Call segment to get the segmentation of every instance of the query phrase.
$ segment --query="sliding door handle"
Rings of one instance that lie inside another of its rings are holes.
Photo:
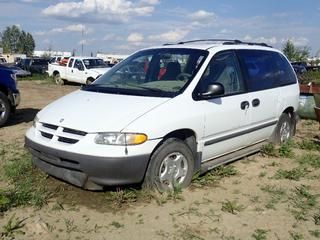
[[[259,106],[260,104],[260,100],[259,99],[256,99],[252,100],[252,106],[255,107]]]
[[[250,105],[248,101],[244,101],[242,102],[241,102],[240,106],[242,110],[244,110],[248,108],[249,108]]]

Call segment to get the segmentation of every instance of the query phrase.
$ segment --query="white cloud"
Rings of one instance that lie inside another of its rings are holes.
[[[78,45],[89,45],[95,42],[95,39],[82,39],[84,40],[80,40],[78,43]]]
[[[61,2],[55,5],[51,5],[42,11],[44,15],[58,18],[71,19],[79,19],[89,21],[99,21],[107,23],[125,22],[134,17],[139,16],[148,16],[154,11],[154,7],[149,4],[136,3],[126,0],[84,0],[76,2],[77,1]]]
[[[280,18],[284,18],[288,16],[288,13],[286,12],[276,12],[278,13],[273,13],[272,16],[275,17]]]
[[[127,41],[130,42],[142,42],[144,38],[143,35],[142,35],[138,33],[132,33],[127,37]]]
[[[82,32],[82,31],[87,34],[88,30],[85,25],[81,24],[71,24],[73,25],[64,26],[66,27],[56,28],[52,29],[51,32]]]
[[[198,21],[210,20],[214,20],[216,17],[215,13],[212,12],[208,12],[204,10],[200,10],[198,11],[193,13],[188,15],[188,16],[191,20]]]
[[[142,0],[139,2],[143,4],[156,5],[160,3],[160,0]]]
[[[249,42],[264,43],[265,43],[269,45],[274,45],[278,43],[278,41],[276,37],[274,36],[267,38],[269,37],[251,37],[250,35],[246,35],[243,39],[243,41]]]
[[[123,38],[119,36],[115,35],[117,34],[110,33],[108,34],[106,34],[103,38],[102,40],[107,41],[119,41],[123,40]]]
[[[189,32],[189,30],[177,29],[176,30],[172,30],[168,32],[162,34],[156,35],[151,35],[149,36],[149,40],[153,41],[157,41],[161,42],[166,41],[171,42],[175,42],[183,39]]]
[[[309,44],[309,40],[307,38],[303,37],[291,37],[289,38],[285,38],[281,39],[281,42],[282,44],[289,40],[292,42],[293,42],[293,44],[299,47],[306,46]]]

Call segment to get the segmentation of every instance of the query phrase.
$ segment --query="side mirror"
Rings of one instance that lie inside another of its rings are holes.
[[[213,84],[208,86],[206,91],[202,93],[199,93],[199,97],[202,99],[210,99],[214,97],[223,95],[225,93],[224,88],[224,86],[220,83],[215,83]]]

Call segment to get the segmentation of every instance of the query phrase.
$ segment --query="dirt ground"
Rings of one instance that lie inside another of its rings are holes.
[[[119,209],[105,203],[106,192],[90,192],[79,189],[52,178],[48,178],[48,184],[60,184],[64,189],[64,198],[58,199],[54,197],[50,199],[49,203],[40,209],[29,207],[22,207],[11,209],[0,216],[0,228],[6,224],[11,216],[26,218],[23,230],[24,234],[15,234],[15,239],[113,239],[214,239],[315,239],[320,238],[320,227],[315,219],[320,210],[318,195],[320,191],[320,169],[307,166],[306,174],[297,180],[274,177],[280,169],[285,170],[291,170],[298,166],[297,159],[311,152],[319,155],[319,152],[294,148],[295,157],[287,158],[264,156],[257,154],[230,164],[239,172],[235,175],[223,178],[211,186],[199,186],[195,184],[181,193],[176,200],[160,201],[132,202],[128,206]],[[24,133],[32,125],[32,121],[38,110],[59,97],[80,88],[77,86],[65,86],[47,85],[36,81],[18,82],[21,93],[21,104],[7,126],[0,129],[0,142],[16,142],[22,149],[24,140]],[[319,125],[315,122],[303,121],[299,123],[295,142],[307,138],[313,140],[319,138]],[[301,200],[296,192],[302,186],[306,187],[315,198],[316,203],[308,209],[296,203]],[[295,212],[302,210],[304,214],[304,219],[297,219]]]

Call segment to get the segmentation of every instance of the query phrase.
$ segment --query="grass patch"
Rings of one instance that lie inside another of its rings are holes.
[[[311,151],[320,151],[320,144],[315,141],[308,139],[303,139],[303,140],[297,143],[297,146],[301,149]]]
[[[293,150],[294,144],[292,140],[288,140],[281,144],[278,150],[280,158],[281,157],[290,158],[294,157],[294,153]]]
[[[283,199],[286,194],[285,188],[284,190],[283,188],[273,185],[266,185],[260,188],[261,190],[270,194],[270,197],[265,205],[265,207],[269,209],[274,209],[275,211],[276,207],[275,206]]]
[[[309,231],[310,235],[316,238],[320,238],[320,230],[318,229],[316,230],[311,230]]]
[[[262,146],[261,151],[260,149],[260,154],[265,157],[266,156],[273,157],[277,157],[278,155],[278,153],[275,147],[272,143],[268,143],[268,144]]]
[[[225,212],[231,213],[232,214],[236,214],[242,211],[243,209],[244,211],[244,206],[240,204],[237,203],[237,201],[232,201],[228,200],[224,202],[222,202],[222,205],[221,210]]]
[[[293,208],[292,212],[296,220],[301,220],[306,221],[310,210],[312,210],[317,204],[317,195],[312,195],[309,191],[308,187],[303,185],[300,186],[295,188],[294,192],[290,198]]]
[[[319,213],[314,214],[313,218],[315,225],[320,225],[320,210]]]
[[[4,238],[15,239],[15,234],[25,234],[22,230],[25,224],[24,222],[26,219],[27,218],[22,219],[16,218],[14,214],[9,220],[2,228],[1,232],[0,233],[0,239]]]
[[[0,212],[6,211],[13,207],[30,205],[41,208],[45,203],[46,205],[48,198],[52,195],[48,189],[46,181],[47,175],[35,169],[32,165],[31,155],[25,151],[17,152],[19,151],[12,152],[8,150],[2,157],[6,158],[7,155],[12,155],[15,157],[3,162],[3,158],[1,163],[3,166],[2,170],[4,179],[8,181],[10,185],[7,189],[0,189]]]
[[[294,168],[290,170],[288,170],[278,169],[275,175],[274,176],[275,179],[286,179],[291,180],[298,181],[308,173],[307,169],[298,167],[299,168]]]
[[[256,240],[265,240],[267,239],[267,235],[269,231],[268,230],[260,229],[256,229],[254,233],[252,234],[252,238]]]
[[[214,184],[219,180],[223,178],[233,176],[238,174],[238,171],[234,166],[230,165],[225,165],[227,166],[220,166],[212,170],[201,176],[198,176],[193,179],[193,185],[198,186],[206,186]]]
[[[291,239],[294,240],[304,240],[304,238],[302,234],[298,233],[292,233],[291,231],[290,235]]]
[[[310,166],[314,168],[320,168],[320,155],[311,153],[309,153],[302,155],[298,160],[299,164],[303,165],[304,166]]]
[[[18,77],[18,81],[39,81],[37,80],[49,83],[55,83],[54,79],[52,78],[54,77],[50,77],[48,76],[50,75],[46,74],[35,73],[30,76],[26,77]]]

